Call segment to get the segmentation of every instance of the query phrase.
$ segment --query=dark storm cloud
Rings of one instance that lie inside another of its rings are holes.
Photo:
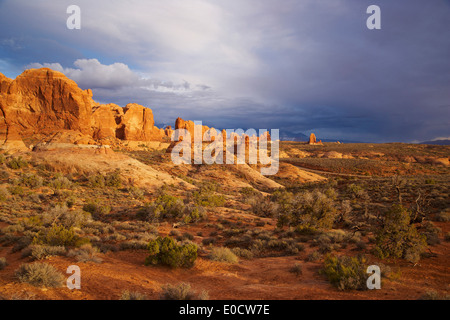
[[[439,0],[375,0],[284,1],[264,0],[230,0],[214,1],[192,0],[114,2],[98,1],[77,1],[82,9],[82,30],[70,31],[65,28],[66,9],[70,1],[0,1],[0,71],[9,75],[26,66],[41,66],[49,63],[85,87],[93,87],[96,100],[121,104],[135,102],[152,107],[158,122],[173,123],[176,117],[199,120],[219,128],[277,128],[291,132],[316,133],[319,137],[371,141],[399,141],[425,140],[450,136],[450,29],[447,22],[450,15],[450,2]],[[371,3],[381,7],[381,30],[367,30],[366,25],[366,9]]]

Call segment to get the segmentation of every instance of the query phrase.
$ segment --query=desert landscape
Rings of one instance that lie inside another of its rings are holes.
[[[193,120],[173,119],[175,125],[159,128],[154,124],[158,116],[150,108],[133,103],[122,106],[95,102],[91,89],[83,90],[63,73],[47,68],[27,69],[15,79],[0,75],[0,299],[9,300],[326,300],[434,300],[448,299],[450,294],[449,256],[450,240],[450,146],[406,143],[360,143],[322,142],[312,134],[309,142],[279,140],[279,170],[275,176],[263,176],[259,164],[173,164],[170,151],[179,143],[171,139],[175,129],[195,130]],[[367,268],[372,264],[381,269],[381,289],[367,289]],[[74,265],[81,269],[81,289],[71,289],[66,286],[67,268]],[[249,137],[244,136],[234,141],[248,147]],[[217,131],[204,125],[202,133]]]

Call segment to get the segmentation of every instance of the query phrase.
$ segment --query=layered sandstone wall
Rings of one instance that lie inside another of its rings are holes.
[[[129,104],[123,108],[114,104],[101,105],[93,100],[91,90],[83,90],[74,82],[61,73],[47,68],[26,70],[13,81],[0,73],[0,146],[9,141],[18,141],[39,134],[47,135],[60,130],[73,130],[89,136],[96,140],[111,138],[134,141],[161,141],[170,131],[156,128],[152,110],[137,104]]]

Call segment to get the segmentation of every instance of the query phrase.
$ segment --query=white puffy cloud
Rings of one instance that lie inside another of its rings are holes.
[[[137,83],[140,77],[137,74],[130,70],[128,66],[122,63],[116,63],[109,65],[103,65],[96,59],[79,59],[74,62],[74,66],[78,68],[64,68],[58,63],[33,63],[27,66],[28,67],[35,68],[46,67],[63,73],[76,82],[82,87],[87,88],[114,88],[133,85]]]
[[[166,81],[145,77],[132,70],[124,63],[115,63],[108,65],[102,64],[96,59],[78,59],[72,64],[77,68],[65,68],[59,63],[31,63],[24,68],[49,68],[63,73],[68,77],[76,82],[80,87],[94,89],[117,90],[121,88],[135,87],[144,90],[166,92],[174,92],[181,93],[185,92],[202,91],[210,89],[208,85],[198,84],[192,86],[188,81],[182,81],[176,84],[170,81]]]

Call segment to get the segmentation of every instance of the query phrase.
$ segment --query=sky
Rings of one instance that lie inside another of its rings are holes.
[[[123,105],[136,102],[152,109],[157,124],[173,126],[177,117],[199,121],[219,129],[280,129],[280,136],[315,133],[318,138],[372,142],[416,142],[450,137],[450,0],[158,0],[69,0],[0,0],[0,72],[13,79],[27,68],[51,67],[76,81],[82,89],[92,88],[96,102]],[[77,5],[81,10],[81,29],[67,29],[67,7]],[[369,5],[378,5],[381,11],[381,29],[368,30],[366,22],[371,15],[366,12]]]

